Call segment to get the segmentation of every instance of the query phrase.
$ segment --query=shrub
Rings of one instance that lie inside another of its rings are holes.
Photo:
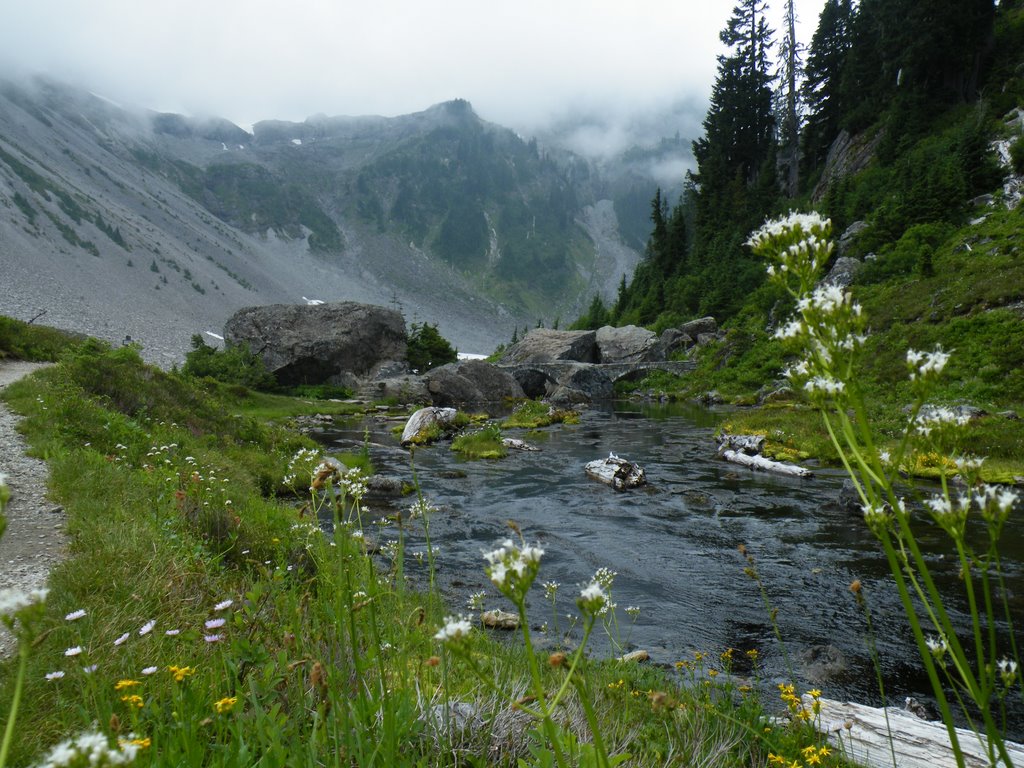
[[[436,326],[428,323],[412,323],[407,350],[407,360],[412,369],[422,372],[457,360],[457,352],[446,339],[441,336]]]
[[[231,345],[222,350],[218,350],[206,344],[201,335],[195,334],[191,338],[192,351],[186,354],[186,361],[182,371],[188,377],[209,377],[227,384],[238,384],[260,390],[272,390],[277,386],[273,377],[265,368],[259,357],[249,351],[247,345]]]

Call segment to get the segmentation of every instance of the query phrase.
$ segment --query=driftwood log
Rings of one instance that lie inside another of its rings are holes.
[[[509,449],[525,451],[539,451],[539,448],[516,438],[502,438],[502,444]]]
[[[606,458],[588,462],[585,466],[585,471],[588,476],[606,484],[619,491],[637,487],[646,484],[646,476],[644,471],[639,465],[611,454]]]
[[[818,730],[828,735],[830,742],[849,758],[871,768],[893,768],[893,752],[897,768],[955,768],[956,764],[946,728],[942,723],[925,721],[906,711],[891,707],[884,709],[858,704],[841,702],[822,698]],[[957,728],[957,737],[967,768],[986,768],[991,765],[985,747],[972,731]],[[1024,745],[1007,743],[1007,749],[1014,765],[1024,765]],[[804,696],[804,705],[810,709],[811,698]],[[888,728],[885,722],[888,713]]]
[[[785,462],[780,462],[768,459],[760,455],[752,455],[732,450],[725,450],[720,453],[725,460],[755,469],[759,469],[785,475],[800,477],[812,477],[811,471],[803,467]]]

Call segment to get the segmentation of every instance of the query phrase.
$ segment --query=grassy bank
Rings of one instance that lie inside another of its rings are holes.
[[[7,765],[29,764],[68,737],[94,730],[114,749],[135,751],[137,765],[516,765],[552,765],[557,752],[569,765],[611,765],[628,753],[630,765],[767,765],[770,759],[840,765],[839,756],[826,754],[803,718],[767,726],[764,713],[778,704],[758,699],[756,649],[714,649],[667,670],[572,655],[580,632],[564,646],[550,637],[542,654],[529,621],[518,642],[497,642],[471,619],[469,635],[445,644],[436,639],[449,611],[430,585],[430,569],[418,572],[423,591],[409,588],[404,537],[410,526],[428,527],[431,508],[421,500],[396,520],[372,522],[359,503],[362,485],[357,475],[329,471],[311,440],[267,420],[291,410],[287,402],[165,373],[143,365],[134,351],[88,343],[64,354],[61,363],[7,389],[4,399],[22,415],[32,450],[49,462],[51,497],[67,511],[71,544],[67,559],[53,573],[44,615],[32,625],[21,706]],[[0,715],[6,723],[19,668],[17,658],[0,665]],[[528,599],[538,622],[551,614],[538,584]],[[314,514],[319,510],[339,526],[333,541],[321,533]],[[552,705],[550,730],[534,717],[539,703]],[[615,617],[614,607],[594,622],[599,632]],[[480,598],[493,607],[508,604],[494,593]],[[330,486],[342,492],[332,498],[321,493]]]
[[[869,320],[869,334],[857,377],[870,411],[875,438],[883,447],[901,435],[908,419],[903,409],[913,400],[906,360],[907,349],[932,349],[937,345],[953,354],[932,402],[946,406],[970,405],[985,411],[967,425],[962,437],[972,453],[988,457],[985,470],[988,481],[1003,482],[1024,474],[1024,428],[1006,412],[1024,416],[1024,296],[1018,243],[1022,212],[1018,211],[991,211],[983,222],[956,229],[950,226],[930,256],[928,270],[919,270],[917,251],[903,241],[864,266],[850,290]],[[744,406],[754,405],[786,384],[781,372],[791,363],[768,327],[767,309],[778,325],[792,312],[791,303],[767,287],[750,304],[750,310],[730,324],[725,339],[696,351],[697,370],[690,376],[672,379],[662,375],[640,383],[639,388],[668,391],[680,398],[698,398],[713,390],[726,402]],[[830,463],[838,460],[816,412],[806,406],[801,392],[770,396],[768,407],[745,410],[726,419],[729,430],[767,434],[770,451],[783,458],[814,457]]]

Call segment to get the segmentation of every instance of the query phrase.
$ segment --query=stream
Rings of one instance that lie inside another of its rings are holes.
[[[807,480],[756,472],[717,459],[714,431],[723,414],[690,405],[621,402],[584,411],[580,424],[506,433],[540,447],[538,452],[513,451],[502,461],[465,461],[442,443],[415,450],[415,470],[423,495],[438,510],[430,516],[431,543],[437,548],[437,580],[453,611],[469,612],[465,602],[473,592],[487,591],[486,608],[511,608],[486,579],[481,552],[510,534],[506,521],[516,521],[529,543],[539,543],[545,551],[530,607],[532,625],[554,622],[540,582],[558,581],[557,606],[560,630],[565,630],[578,592],[601,566],[617,573],[610,593],[618,608],[618,642],[623,650],[647,649],[653,662],[668,665],[703,651],[714,661],[725,648],[758,649],[760,670],[756,675],[767,695],[775,697],[774,683],[795,680],[799,689],[820,688],[825,697],[879,705],[881,698],[868,647],[865,617],[848,587],[859,578],[869,607],[888,701],[900,706],[908,695],[931,702],[930,690],[881,548],[861,518],[836,504],[845,474],[826,468]],[[409,452],[399,447],[393,421],[371,419],[316,436],[329,450],[358,451],[368,428],[371,459],[381,474],[411,479]],[[955,551],[943,531],[922,519],[918,538],[958,627],[970,627]],[[1024,644],[1024,528],[1010,521],[1000,546],[1019,648]],[[647,487],[620,493],[585,476],[583,464],[612,453],[640,464],[647,473]],[[1008,737],[1020,740],[1024,733],[1024,706],[1017,695],[1008,713]],[[757,583],[743,572],[748,564],[737,548],[742,543],[752,555],[767,596],[767,606]],[[595,655],[621,654],[607,636],[595,631],[591,649]],[[416,525],[406,548],[423,552],[422,526]],[[737,652],[734,673],[751,677],[749,659]],[[375,519],[394,510],[375,500],[367,502]],[[426,571],[410,556],[408,570],[415,579],[425,579]],[[999,646],[1009,656],[1009,635],[1003,624]],[[627,605],[641,608],[635,622],[624,612]],[[394,508],[405,510],[415,497],[405,497]],[[775,610],[781,643],[770,619]]]

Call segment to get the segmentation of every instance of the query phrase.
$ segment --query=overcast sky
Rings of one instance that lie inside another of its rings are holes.
[[[221,115],[247,128],[260,119],[302,120],[311,115],[407,114],[454,97],[467,98],[484,119],[529,131],[572,110],[607,111],[620,119],[680,102],[694,104],[703,112],[715,74],[720,32],[731,12],[734,0],[522,0],[504,3],[480,0],[27,0],[6,3],[0,28],[0,69],[9,74],[42,73],[83,86],[117,102],[194,115]],[[795,0],[803,40],[808,42],[824,0]],[[782,0],[772,0],[773,16],[781,14]]]

